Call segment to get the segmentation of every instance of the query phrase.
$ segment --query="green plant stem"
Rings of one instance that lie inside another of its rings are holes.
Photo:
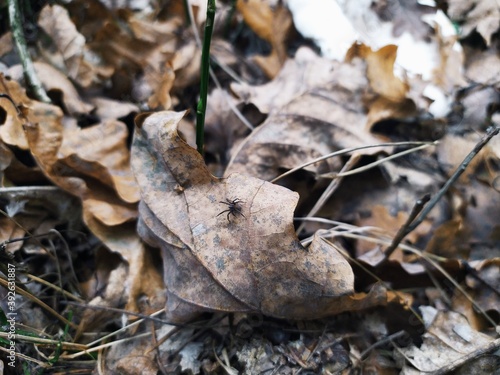
[[[184,9],[185,13],[186,21],[187,26],[191,26],[191,19],[190,14],[189,16],[190,10],[189,9],[190,5],[188,0],[183,0]]]
[[[204,32],[204,37],[202,49],[200,83],[200,98],[197,107],[196,137],[197,149],[202,156],[204,155],[204,128],[205,116],[207,104],[209,71],[210,59],[210,47],[215,15],[216,7],[215,0],[207,0],[207,15]]]
[[[19,4],[17,0],[8,0],[8,7],[10,24],[14,41],[23,67],[23,71],[26,82],[26,84],[30,90],[35,95],[37,99],[43,102],[50,103],[51,101],[44,90],[35,70],[34,65],[28,52],[26,40],[23,33]]]
[[[66,339],[69,329],[69,324],[66,324],[64,329],[64,333],[62,337],[58,342],[56,345],[56,349],[53,358],[49,359],[49,363],[54,366],[58,361],[60,357],[62,351],[63,343],[63,339]],[[73,317],[73,312],[71,309],[68,313],[68,321],[71,321]]]

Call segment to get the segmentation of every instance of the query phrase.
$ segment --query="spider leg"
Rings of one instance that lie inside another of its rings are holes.
[[[242,216],[244,217],[246,216],[242,213],[241,208],[237,207],[235,207],[234,210],[236,212]],[[234,213],[232,214],[235,216],[236,216]]]
[[[221,212],[217,215],[217,217],[226,212],[230,212],[230,210],[228,209],[226,210],[225,210]]]

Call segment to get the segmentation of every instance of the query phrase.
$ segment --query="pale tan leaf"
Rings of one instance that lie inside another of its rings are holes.
[[[52,38],[62,59],[61,66],[70,78],[76,79],[82,67],[81,65],[83,61],[85,48],[85,40],[84,36],[80,34],[71,20],[67,10],[57,4],[55,5],[48,5],[44,7],[40,13],[38,23],[43,30]]]
[[[483,37],[487,45],[490,45],[492,36],[499,28],[500,22],[500,9],[499,5],[496,1],[484,0],[450,0],[448,3],[448,13],[451,19],[459,22],[463,22],[462,27],[463,28],[462,32],[465,37],[475,30]]]
[[[66,75],[61,72],[50,65],[42,62],[34,62],[35,69],[46,91],[62,92],[62,100],[68,112],[73,115],[88,113],[93,109],[93,106],[83,101],[80,97],[77,91]],[[20,81],[22,80],[23,74],[21,65],[15,65],[8,70],[13,79]]]
[[[165,281],[169,290],[169,300],[166,305],[173,318],[182,319],[180,312],[193,314],[207,309],[230,311],[239,310],[256,311],[279,317],[309,319],[343,311],[357,305],[380,303],[380,297],[353,302],[347,297],[353,293],[353,273],[348,263],[333,246],[316,235],[308,250],[301,246],[295,234],[292,219],[298,195],[282,187],[251,177],[235,174],[219,180],[210,174],[201,156],[178,136],[176,127],[184,113],[160,112],[150,115],[141,115],[136,120],[136,132],[134,137],[132,165],[141,189],[140,221],[139,231],[147,242],[162,249],[165,269]],[[200,294],[210,288],[210,294]],[[342,295],[347,301],[339,302]]]
[[[486,346],[494,340],[490,337],[471,328],[465,318],[460,314],[450,311],[438,311],[430,307],[424,307],[424,319],[429,316],[426,333],[423,336],[424,342],[419,348],[413,344],[405,348],[399,348],[398,350],[404,357],[408,363],[403,367],[402,374],[410,374],[416,369],[422,372],[433,372],[454,362],[474,351]]]

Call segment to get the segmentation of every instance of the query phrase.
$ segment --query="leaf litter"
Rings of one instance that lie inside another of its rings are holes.
[[[40,103],[28,92],[9,32],[2,36],[0,155],[3,252],[19,267],[18,278],[31,291],[30,299],[18,292],[18,349],[17,371],[65,371],[79,364],[90,372],[130,374],[144,373],[338,373],[353,370],[395,373],[466,371],[496,367],[498,342],[499,176],[498,137],[493,137],[419,226],[402,239],[388,258],[384,253],[401,229],[411,225],[411,210],[425,194],[435,195],[490,126],[498,126],[498,13],[486,0],[470,8],[458,1],[447,1],[447,16],[462,27],[461,34],[448,32],[436,7],[386,1],[355,9],[340,0],[339,8],[360,34],[341,61],[322,57],[291,26],[297,9],[284,3],[237,1],[236,12],[220,2],[212,52],[214,77],[220,81],[209,97],[205,160],[194,149],[193,115],[199,82],[199,50],[196,33],[203,28],[205,4],[192,2],[192,25],[187,25],[182,2],[124,6],[95,1],[43,6],[30,22],[40,28],[31,48],[35,69],[53,104]],[[415,73],[406,59],[408,38],[433,68]],[[24,336],[42,329],[48,342],[24,340]],[[391,38],[376,40],[373,30],[375,24]],[[164,309],[160,323],[145,318]],[[70,309],[75,314],[62,336]],[[107,351],[100,343],[107,338],[112,340]],[[418,140],[428,144],[409,151]],[[100,351],[97,361],[87,354]],[[410,19],[401,15],[413,8]],[[51,299],[51,309],[40,301]]]

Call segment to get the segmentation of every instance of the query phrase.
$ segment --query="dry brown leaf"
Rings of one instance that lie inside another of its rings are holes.
[[[405,99],[402,101],[397,103],[383,97],[378,97],[375,101],[370,104],[369,111],[367,118],[367,129],[372,129],[375,124],[384,120],[392,118],[398,119],[399,118],[410,118],[417,113],[417,108],[415,102],[411,99]]]
[[[468,241],[468,229],[465,227],[462,219],[458,218],[456,219],[447,221],[436,228],[433,232],[433,234],[425,249],[426,252],[449,258],[467,258],[469,254],[470,249]]]
[[[261,178],[267,181],[271,181],[282,173],[338,149],[334,148],[329,149],[330,144],[322,145],[318,148],[312,147],[312,143],[307,141],[309,133],[313,139],[327,134],[331,124],[319,123],[298,116],[292,119],[272,117],[274,121],[271,126],[263,128],[261,132],[253,133],[255,137],[248,138],[240,145],[235,156],[226,169],[225,174],[240,173]],[[341,160],[334,158],[309,165],[295,175],[280,180],[279,184],[285,186],[298,192],[302,197],[309,198],[313,189],[319,189],[324,188],[326,179],[322,179],[318,175],[338,172],[341,168]],[[296,144],[289,144],[292,139]],[[289,125],[290,133],[286,132]]]
[[[13,50],[13,45],[12,34],[10,31],[5,33],[0,37],[0,56],[3,56],[7,54]]]
[[[499,77],[499,71],[498,66],[500,66],[500,58],[498,53],[493,47],[486,50],[477,49],[468,53],[465,65],[465,76],[471,81],[494,86],[498,83]]]
[[[3,216],[0,219],[0,241],[2,242],[17,238],[22,238],[26,233],[12,218]],[[19,241],[8,244],[5,248],[7,252],[12,254],[23,246],[24,242],[23,241]],[[0,198],[4,196],[0,189]],[[27,224],[26,223],[20,224],[24,226]],[[19,219],[17,217],[16,221]]]
[[[249,130],[242,122],[234,112],[240,102],[225,91],[221,89],[214,89],[210,94],[207,101],[207,108],[205,120],[205,152],[215,156],[221,162],[216,165],[226,166],[229,160],[231,151],[243,138],[249,131]],[[223,169],[214,174],[219,176],[223,174]]]
[[[489,242],[493,249],[499,249],[494,245],[495,237],[495,231],[498,231],[498,214],[500,207],[500,194],[492,186],[488,186],[478,181],[471,180],[467,187],[466,195],[470,203],[467,207],[467,211],[465,215],[465,226],[471,231],[472,239],[476,240],[482,243]]]
[[[456,111],[458,111],[460,122],[458,125],[460,129],[460,133],[467,133],[463,135],[468,144],[474,142],[474,135],[470,130],[484,130],[486,124],[490,123],[490,121],[494,122],[495,113],[493,111],[500,101],[500,95],[494,86],[486,85],[477,85],[473,84],[458,92],[456,98]],[[455,138],[458,143],[460,137],[453,133],[448,133],[443,139]],[[494,142],[496,137],[491,140]],[[484,72],[485,70],[481,68]]]
[[[5,172],[7,168],[11,165],[14,158],[14,156],[12,152],[6,145],[3,141],[0,141],[0,177],[1,175],[0,182],[0,186],[5,186]],[[0,126],[0,138],[1,136],[1,130],[2,128]]]
[[[52,56],[53,64],[57,66],[71,78],[80,81],[79,77],[81,73],[85,73],[89,68],[84,66],[89,63],[84,61],[84,55],[86,48],[84,36],[79,33],[70,18],[67,10],[61,6],[57,5],[48,5],[44,7],[40,13],[38,23],[43,30],[50,36],[57,49],[57,54]]]
[[[112,250],[118,252],[129,262],[131,267],[135,267],[135,258],[143,251],[136,235],[130,227],[137,216],[136,203],[139,197],[134,178],[129,168],[129,154],[126,143],[127,129],[123,123],[113,120],[84,129],[74,126],[64,127],[62,123],[62,112],[56,107],[34,101],[32,108],[36,121],[26,123],[24,127],[31,151],[35,159],[46,175],[58,186],[83,199],[84,219],[90,230]]]
[[[56,187],[50,186],[22,186],[20,187],[0,187],[0,196],[1,213],[0,218],[0,239],[3,257],[2,264],[5,268],[4,274],[7,267],[5,251],[12,256],[11,261],[15,261],[20,256],[27,253],[38,258],[38,261],[43,263],[45,259],[53,265],[53,259],[52,252],[55,248],[54,242],[55,238],[62,236],[57,229],[65,228],[66,239],[72,242],[82,234],[81,207],[78,199]],[[76,279],[71,276],[75,274],[68,274],[64,281],[65,285],[76,286]],[[61,257],[57,266],[59,270],[68,266],[68,261],[66,257]],[[21,270],[23,273],[29,269],[23,264]],[[31,310],[27,309],[27,315],[31,315]],[[13,254],[22,249],[14,258]],[[51,268],[48,264],[47,273]],[[6,244],[10,240],[15,242]],[[76,231],[80,232],[75,236]]]
[[[498,225],[498,212],[500,208],[500,196],[495,189],[495,182],[498,177],[498,167],[500,160],[498,153],[498,137],[494,137],[472,161],[459,180],[467,205],[464,216],[463,228],[469,232],[471,244],[479,242],[483,244],[489,243],[494,248],[494,238]],[[438,148],[438,159],[443,170],[450,175],[460,164],[465,157],[474,147],[480,138],[478,134],[471,133],[462,137],[447,135],[440,144]]]
[[[147,296],[147,306],[141,306],[159,310],[164,306],[164,290],[165,286],[158,268],[152,263],[150,251],[140,239],[135,230],[135,222],[129,222],[112,226],[104,224],[89,212],[84,206],[84,220],[91,231],[112,251],[119,254],[127,262],[127,266],[123,274],[120,274],[120,279],[108,284],[107,292],[111,297],[105,296],[105,304],[111,306],[117,306],[116,302],[119,300],[126,303],[126,309],[135,312],[139,311],[146,312],[145,309],[138,305],[138,298]]]
[[[237,8],[242,15],[246,22],[259,37],[269,42],[271,41],[273,37],[272,33],[273,11],[270,5],[267,1],[259,0],[252,0],[248,1],[237,1]]]
[[[466,21],[462,23],[462,32],[463,36],[467,36],[475,30],[483,37],[487,45],[490,45],[492,35],[499,29],[500,21],[500,7],[496,1],[482,0],[448,0],[448,14],[451,19],[459,22]]]
[[[239,0],[236,5],[238,10],[242,15],[245,21],[259,37],[269,42],[272,47],[272,53],[268,56],[258,56],[254,59],[267,76],[272,78],[277,75],[286,59],[286,47],[285,42],[292,25],[292,18],[290,13],[286,7],[281,2],[273,7],[266,1],[258,0]]]
[[[127,131],[124,124],[117,122],[111,122],[81,130],[80,128],[64,131],[61,124],[61,119],[55,111],[53,118],[47,116],[50,110],[45,108],[45,117],[36,124],[32,123],[26,125],[25,129],[30,144],[30,148],[38,164],[50,178],[59,186],[67,191],[80,197],[83,201],[85,222],[96,235],[114,251],[117,250],[111,245],[115,238],[121,238],[120,231],[109,238],[99,235],[98,226],[116,226],[135,219],[137,214],[135,203],[138,197],[138,192],[133,178],[128,168],[128,152],[126,146]],[[55,108],[48,105],[43,105],[50,108]]]
[[[467,278],[466,282],[469,287],[475,289],[478,295],[476,300],[479,305],[483,307],[486,311],[491,310],[500,310],[500,304],[498,303],[499,295],[494,292],[500,289],[500,274],[499,270],[500,266],[500,258],[493,258],[491,259],[487,259],[483,261],[471,262],[478,275],[482,281],[479,280],[471,276]],[[487,284],[491,288],[485,288],[483,282]]]
[[[132,114],[136,114],[140,111],[137,105],[127,102],[119,101],[104,97],[95,97],[90,100],[95,107],[95,115],[102,120],[115,119],[122,119]]]
[[[277,55],[274,50],[269,55],[265,56],[261,56],[259,55],[254,57],[253,60],[257,66],[259,66],[267,77],[272,78],[279,74],[281,68],[284,62],[280,62]]]
[[[225,174],[236,172],[249,174],[267,180],[273,179],[284,171],[316,158],[344,148],[377,144],[381,141],[370,135],[366,127],[366,111],[363,98],[366,90],[365,64],[358,59],[350,64],[342,64],[326,60],[310,54],[309,49],[298,50],[295,60],[288,61],[280,74],[271,83],[258,87],[233,86],[243,100],[254,103],[262,112],[271,114],[264,123],[245,139],[233,157]],[[338,159],[331,159],[309,166],[307,170],[319,174],[340,170],[341,164]],[[370,149],[362,151],[370,155],[381,150],[376,149]]]
[[[430,307],[423,307],[427,329],[423,337],[424,342],[419,348],[412,344],[405,348],[398,348],[394,354],[398,356],[402,355],[407,362],[404,366],[401,374],[413,374],[416,369],[422,372],[433,372],[437,371],[442,367],[448,366],[462,357],[486,346],[494,340],[486,335],[474,330],[462,315],[458,313],[449,311],[438,311]]]
[[[498,192],[500,192],[500,137],[495,137],[489,142],[488,147],[485,151],[484,160],[484,172],[479,174],[478,179],[482,181],[486,182],[491,186]]]
[[[429,26],[423,21],[422,17],[423,15],[435,12],[435,8],[415,1],[385,0],[378,0],[371,2],[370,7],[373,10],[380,20],[387,21],[391,21],[392,25],[392,32],[394,36],[401,36],[403,33],[408,32],[420,40],[425,39],[429,33]]]
[[[151,86],[157,86],[148,100],[148,104],[149,108],[154,109],[170,109],[172,105],[172,99],[170,95],[171,90],[175,81],[175,74],[169,63],[166,63],[162,70],[158,72],[152,71],[149,69],[145,69],[146,79],[149,82]]]
[[[153,23],[151,17],[142,18],[129,10],[122,10],[121,14],[131,29],[135,38],[129,43],[141,44],[146,42],[151,44],[150,50],[143,54],[141,63],[144,73],[144,81],[151,91],[148,94],[148,105],[150,109],[169,109],[172,105],[172,100],[170,92],[174,84],[176,76],[175,71],[180,68],[175,66],[173,61],[178,54],[182,53],[179,45],[178,36],[179,30],[183,22],[181,17],[171,17],[166,21],[160,21],[155,19]]]
[[[139,199],[139,194],[135,180],[129,169],[129,154],[126,144],[128,133],[126,126],[122,122],[115,120],[108,120],[100,124],[83,129],[76,127],[65,132],[58,153],[58,157],[61,168],[70,168],[98,181],[115,190],[122,201],[129,203],[136,203]]]
[[[155,49],[156,45],[152,43],[144,41],[140,42],[120,27],[121,25],[117,24],[111,20],[106,20],[98,30],[94,36],[94,40],[88,43],[89,47],[101,55],[105,62],[117,69],[121,69],[125,68],[129,70],[136,68],[141,68],[145,65],[144,63],[151,51]]]
[[[182,32],[183,18],[174,14],[166,20],[159,20],[152,14],[139,14],[126,9],[122,9],[117,13],[122,23],[117,23],[112,15],[105,12],[100,12],[106,15],[88,38],[93,40],[87,45],[109,65],[114,69],[114,78],[116,95],[123,95],[128,92],[138,101],[148,101],[149,108],[162,109],[168,108],[172,105],[171,90],[173,86],[177,89],[182,88],[196,80],[199,72],[199,63],[198,52],[193,38],[187,32],[184,38],[178,36]],[[97,19],[104,15],[100,14]]]
[[[441,168],[450,176],[461,162],[462,162],[468,153],[472,150],[479,139],[478,135],[470,132],[469,134],[460,136],[449,134],[442,138],[437,148],[437,155]],[[472,160],[467,169],[460,178],[461,183],[468,183],[478,166],[481,162],[481,158],[477,157]],[[479,155],[484,154],[484,151]]]
[[[115,121],[109,121],[105,123],[84,129],[76,128],[64,130],[56,113],[52,118],[46,118],[44,122],[37,124],[30,123],[25,128],[29,138],[31,150],[34,156],[50,178],[57,182],[60,186],[86,200],[101,200],[112,205],[123,205],[123,201],[130,203],[137,203],[138,193],[133,177],[128,172],[128,153],[126,147],[127,130],[125,124]],[[122,222],[129,220],[131,216],[127,215],[121,219],[101,218],[104,222],[108,221],[111,226],[115,220]],[[113,197],[112,191],[116,191],[117,196]],[[130,210],[135,211],[131,206]],[[118,198],[122,199],[121,203]]]
[[[409,213],[405,211],[398,211],[396,215],[391,215],[388,208],[384,206],[376,204],[371,209],[371,215],[368,217],[361,217],[355,224],[361,227],[366,226],[373,226],[382,229],[384,234],[389,238],[393,238],[406,221]],[[358,241],[356,246],[357,256],[359,256],[373,249],[376,245],[367,241]],[[409,234],[405,239],[414,243],[415,243],[419,235],[426,234],[427,230],[426,225],[422,225],[419,229]],[[401,251],[396,251],[391,255],[390,260],[403,261],[403,255]],[[422,233],[422,227],[425,227],[425,232]]]
[[[13,157],[14,156],[10,150],[3,145],[0,151],[0,159],[6,158],[10,159],[10,163],[5,170],[2,177],[2,186],[35,186],[44,185],[47,183],[47,179],[38,166],[27,166],[20,161]]]
[[[348,88],[357,87],[361,84],[366,85],[366,77],[357,75],[353,77],[338,74],[337,70],[338,64],[329,60],[318,57],[313,51],[307,48],[300,48],[297,52],[295,58],[287,61],[281,70],[278,76],[268,83],[260,86],[252,86],[236,83],[231,84],[232,91],[245,102],[254,104],[261,112],[266,114],[280,108],[294,98],[303,94],[312,88],[326,83],[332,81],[335,76],[338,80],[344,78],[343,84]]]
[[[63,9],[57,6],[46,6],[43,10],[43,15],[39,19],[40,23],[45,25],[44,27],[51,38],[51,44],[40,43],[39,48],[46,61],[73,79],[75,83],[84,88],[94,88],[105,83],[109,86],[109,80],[115,72],[116,67],[109,64],[98,50],[93,48],[98,31],[102,29],[107,22],[117,22],[116,14],[109,11],[99,1],[75,2],[65,4]],[[79,49],[74,49],[71,43],[73,38],[80,43],[82,39],[87,42]],[[69,14],[66,14],[66,8]]]
[[[305,50],[299,50],[296,59],[287,63],[282,72],[274,81],[263,86],[246,90],[241,86],[236,86],[239,94],[244,100],[252,102],[265,112],[271,112],[265,123],[251,133],[236,151],[225,174],[236,172],[248,174],[270,181],[285,171],[318,157],[344,148],[377,144],[381,141],[370,135],[368,127],[374,119],[366,116],[366,96],[370,99],[374,95],[366,95],[366,66],[360,59],[355,59],[350,63],[334,63],[307,55]],[[335,205],[327,204],[318,215],[352,222],[353,216],[361,211],[371,211],[370,207],[383,201],[392,212],[405,211],[409,212],[416,201],[424,194],[436,188],[437,180],[431,173],[417,171],[413,168],[402,168],[396,164],[386,162],[383,167],[393,181],[402,183],[393,189],[382,188],[387,182],[375,183],[369,188],[373,177],[364,175],[349,177],[355,180],[350,188],[338,190],[343,196],[337,199]],[[341,162],[335,158],[308,166],[305,170],[312,173],[310,180],[303,176],[280,182],[286,186],[302,193],[300,196],[309,197],[319,189],[318,176],[341,169]],[[377,115],[377,121],[400,116],[405,118],[417,109],[410,99],[398,104],[379,96],[370,108],[370,114]],[[366,187],[362,201],[355,192]],[[361,151],[365,154],[372,154],[380,150],[375,148]],[[421,234],[428,233],[429,225],[423,225]],[[440,209],[437,214],[442,215],[445,211]],[[439,217],[438,223],[444,219]]]
[[[437,39],[439,42],[439,49],[440,61],[439,65],[435,70],[433,76],[433,82],[445,90],[446,93],[451,93],[458,87],[463,87],[467,85],[467,81],[464,76],[464,64],[465,56],[462,48],[459,48],[458,39],[458,35],[446,36],[442,35],[442,31],[437,27]]]
[[[394,63],[396,59],[397,50],[397,46],[393,45],[388,45],[372,52],[371,48],[363,44],[355,44],[348,53],[347,61],[351,60],[355,57],[360,57],[366,60],[367,64],[367,77],[370,83],[371,88],[378,94],[384,98],[397,103],[403,102],[406,98],[409,86],[400,79],[394,75]]]
[[[201,51],[194,42],[187,43],[178,49],[174,56],[172,57],[171,62],[173,69],[176,74],[176,78],[173,86],[176,91],[180,91],[184,88],[195,83],[199,82],[200,76],[200,71]]]
[[[468,295],[466,296],[459,291],[454,292],[451,300],[451,309],[456,312],[462,314],[467,320],[470,326],[475,330],[484,332],[491,325],[477,309],[476,306],[478,305],[482,307],[482,304],[475,301],[477,295],[476,291],[472,291],[467,290]],[[442,295],[442,290],[432,299],[436,301],[436,305],[439,306],[439,299]],[[498,308],[494,308],[488,312],[494,314],[498,312]],[[496,302],[498,307],[498,298],[492,298],[491,301]],[[470,300],[471,296],[473,300]]]
[[[24,150],[28,150],[28,144],[22,128],[23,122],[19,115],[17,106],[28,107],[31,103],[31,99],[28,98],[24,89],[14,80],[7,78],[2,74],[0,76],[0,86],[3,92],[11,98],[16,105],[6,98],[0,98],[0,105],[6,114],[4,122],[0,128],[0,137],[5,144],[18,147]]]
[[[127,23],[134,35],[138,40],[151,43],[165,46],[166,43],[173,43],[176,38],[176,32],[183,23],[182,16],[171,16],[166,22],[155,18],[153,23],[151,17],[145,17],[140,14],[135,13],[128,9],[121,9],[120,14]]]
[[[76,128],[64,129],[62,125],[62,115],[57,107],[46,104],[39,104],[39,121],[24,125],[31,151],[38,164],[51,179],[60,187],[82,198],[86,209],[91,211],[99,220],[109,225],[114,225],[126,222],[136,217],[136,210],[134,204],[138,198],[138,191],[133,177],[128,168],[128,153],[126,144],[127,132],[126,126],[122,123],[117,121],[111,121],[84,129]]]
[[[107,269],[103,273],[103,268],[111,266],[100,258],[100,263],[97,267],[98,276],[103,277],[103,280],[98,280],[101,289],[96,294],[94,290],[92,294],[97,296],[87,303],[91,306],[111,307],[122,306],[125,302],[126,290],[129,286],[127,282],[128,270],[128,265],[124,262],[119,262],[117,265],[112,263],[113,269]],[[84,310],[75,336],[78,337],[83,333],[89,330],[94,330],[108,323],[113,317],[113,312],[102,310],[95,310],[90,308]],[[106,259],[109,263],[110,256]]]
[[[47,92],[53,91],[62,93],[62,100],[67,111],[72,115],[85,114],[90,112],[93,108],[93,106],[83,101],[80,97],[77,91],[73,85],[65,75],[50,65],[42,62],[36,62],[34,64],[36,72],[43,86]],[[15,65],[9,69],[9,74],[11,77],[19,82],[23,79],[22,66],[20,65]]]
[[[122,342],[117,342],[112,345],[109,351],[103,359],[103,363],[104,373],[109,374],[132,375],[156,375],[160,373],[159,363],[164,361],[162,357],[158,358],[158,354],[162,353],[166,350],[153,350],[149,349],[153,346],[151,335],[144,337],[137,337],[133,340],[119,340]]]
[[[8,216],[1,217],[12,223],[2,227],[2,235],[0,242],[10,239],[8,236],[9,231],[13,232],[15,237],[22,237],[25,231],[35,235],[44,234],[49,230],[62,223],[69,223],[69,227],[76,230],[80,221],[81,209],[78,199],[56,187],[50,186],[31,186],[29,187],[14,187],[0,188],[0,195],[2,202],[2,208]],[[50,221],[53,226],[45,230],[43,223]]]
[[[132,165],[141,189],[141,196],[139,232],[148,243],[161,248],[164,260],[165,278],[169,295],[167,305],[171,318],[181,320],[204,310],[241,311],[255,311],[278,317],[310,319],[342,311],[356,305],[363,305],[381,300],[381,293],[374,292],[370,298],[355,298],[339,302],[339,296],[353,294],[353,273],[347,261],[327,242],[316,236],[308,250],[302,247],[294,232],[292,218],[298,195],[282,187],[251,177],[235,174],[223,179],[217,179],[210,174],[201,156],[177,135],[177,125],[184,113],[161,112],[137,117],[132,156]],[[238,211],[228,211],[228,205],[220,202],[236,200]]]

